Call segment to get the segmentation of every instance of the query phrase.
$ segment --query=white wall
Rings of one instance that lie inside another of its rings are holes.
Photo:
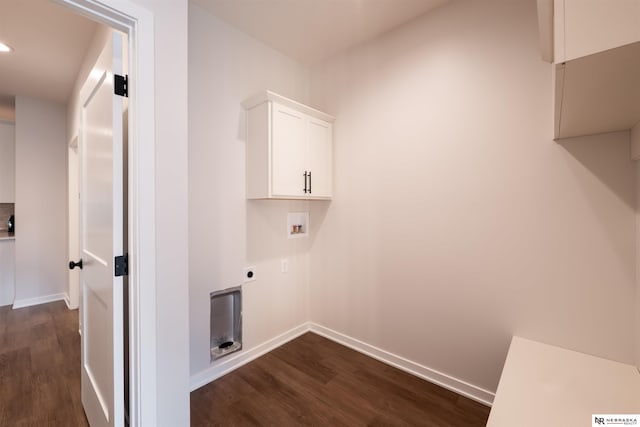
[[[155,109],[155,169],[156,281],[155,285],[156,327],[156,413],[158,426],[189,426],[189,302],[188,237],[183,223],[187,217],[188,204],[187,143],[188,139],[187,116],[187,80],[188,0],[159,1],[155,0],[128,0],[133,3],[148,10],[154,15],[155,71]],[[149,206],[148,191],[146,187],[140,196],[140,204],[146,210]],[[110,0],[105,2],[117,7],[123,0]]]
[[[633,361],[634,241],[634,169],[629,157],[628,132],[553,142],[553,127],[551,67],[539,59],[535,2],[524,0],[460,0],[448,4],[383,37],[312,68],[311,101],[335,116],[335,194],[311,250],[311,319],[315,322],[487,390],[495,389],[512,334],[625,362]]]
[[[243,352],[308,321],[308,255],[311,238],[288,240],[286,234],[286,211],[308,211],[308,202],[269,201],[247,201],[245,197],[245,142],[244,113],[240,102],[266,88],[305,103],[308,93],[308,69],[222,22],[198,6],[191,4],[189,14],[189,212],[188,217],[190,265],[190,366],[192,375],[203,372],[210,367],[209,318],[209,293],[242,284],[244,266],[256,266],[256,281],[243,286]],[[280,273],[280,259],[289,258],[289,273]],[[176,222],[175,227],[186,229],[186,212]]]
[[[0,203],[15,203],[15,126],[13,121],[2,121],[0,118]],[[5,224],[0,224],[0,228],[6,228]]]
[[[16,151],[16,164],[15,168],[16,188],[15,216],[16,220],[15,249],[15,280],[16,286],[15,305],[20,305],[29,300],[53,296],[60,299],[67,287],[67,276],[66,269],[67,259],[66,132],[65,125],[66,121],[65,106],[24,96],[17,96],[15,101],[16,113],[15,129]]]
[[[0,120],[9,121],[13,122],[15,119],[15,104],[13,96],[0,96]]]

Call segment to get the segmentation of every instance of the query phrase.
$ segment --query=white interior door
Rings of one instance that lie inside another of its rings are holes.
[[[81,275],[82,384],[82,400],[85,412],[92,427],[124,425],[124,368],[123,337],[123,278],[114,275],[114,257],[123,254],[123,172],[122,157],[123,153],[122,126],[123,98],[114,94],[114,74],[122,74],[123,37],[114,31],[112,38],[108,41],[82,90],[82,137],[80,141],[81,181],[81,249],[83,268]]]

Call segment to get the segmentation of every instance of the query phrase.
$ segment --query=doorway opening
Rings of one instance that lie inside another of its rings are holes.
[[[129,79],[131,89],[129,109],[124,114],[129,126],[127,133],[130,144],[127,151],[132,154],[124,157],[130,182],[124,192],[129,209],[125,219],[125,239],[128,243],[128,287],[123,288],[129,298],[128,315],[128,327],[120,333],[130,350],[129,358],[130,364],[126,370],[130,375],[130,408],[129,421],[131,425],[139,425],[142,416],[153,425],[155,418],[155,350],[152,338],[155,334],[155,262],[153,249],[155,245],[154,198],[154,130],[153,117],[154,105],[153,78],[154,72],[153,15],[133,4],[121,3],[115,9],[93,0],[60,0],[55,7],[89,19],[128,35],[126,55],[130,62]],[[82,138],[71,134],[64,138],[63,157],[72,152],[82,143]],[[74,307],[71,288],[64,288],[69,307]],[[34,34],[39,26],[30,21],[21,24]],[[50,65],[68,62],[57,57]],[[123,425],[125,420],[112,420],[113,425]],[[144,229],[140,229],[140,217],[145,217]],[[66,261],[60,264],[67,275]],[[52,20],[43,12],[45,23]],[[140,200],[139,194],[145,194],[144,201]],[[59,247],[56,252],[66,255]],[[28,7],[34,8],[33,2],[29,2]],[[79,287],[75,298],[79,299]],[[51,6],[47,0],[42,3]],[[43,11],[36,7],[38,14]],[[69,178],[65,171],[65,181]],[[6,29],[3,24],[3,37]],[[25,309],[24,313],[34,310]],[[78,29],[72,26],[71,31]]]

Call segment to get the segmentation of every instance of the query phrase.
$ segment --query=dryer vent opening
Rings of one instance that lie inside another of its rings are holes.
[[[213,361],[242,349],[242,297],[241,286],[220,291],[210,293],[211,302],[210,319],[210,348],[211,360]]]

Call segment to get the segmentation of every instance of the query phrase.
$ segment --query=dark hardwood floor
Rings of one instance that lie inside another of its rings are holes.
[[[191,420],[193,426],[437,426],[485,426],[489,408],[384,364],[312,333],[308,333],[210,384],[191,393]],[[68,310],[63,301],[15,310],[10,307],[0,307],[0,426],[88,426],[81,403],[80,388],[80,338],[78,334],[78,312]]]
[[[0,307],[0,426],[88,426],[81,403],[80,388],[80,338],[78,332],[78,310],[69,311],[63,301],[14,310],[10,306]]]
[[[191,426],[436,426],[441,427],[460,426],[469,427],[486,425],[489,408],[435,385],[398,370],[312,333],[307,333],[229,374],[191,393]]]

